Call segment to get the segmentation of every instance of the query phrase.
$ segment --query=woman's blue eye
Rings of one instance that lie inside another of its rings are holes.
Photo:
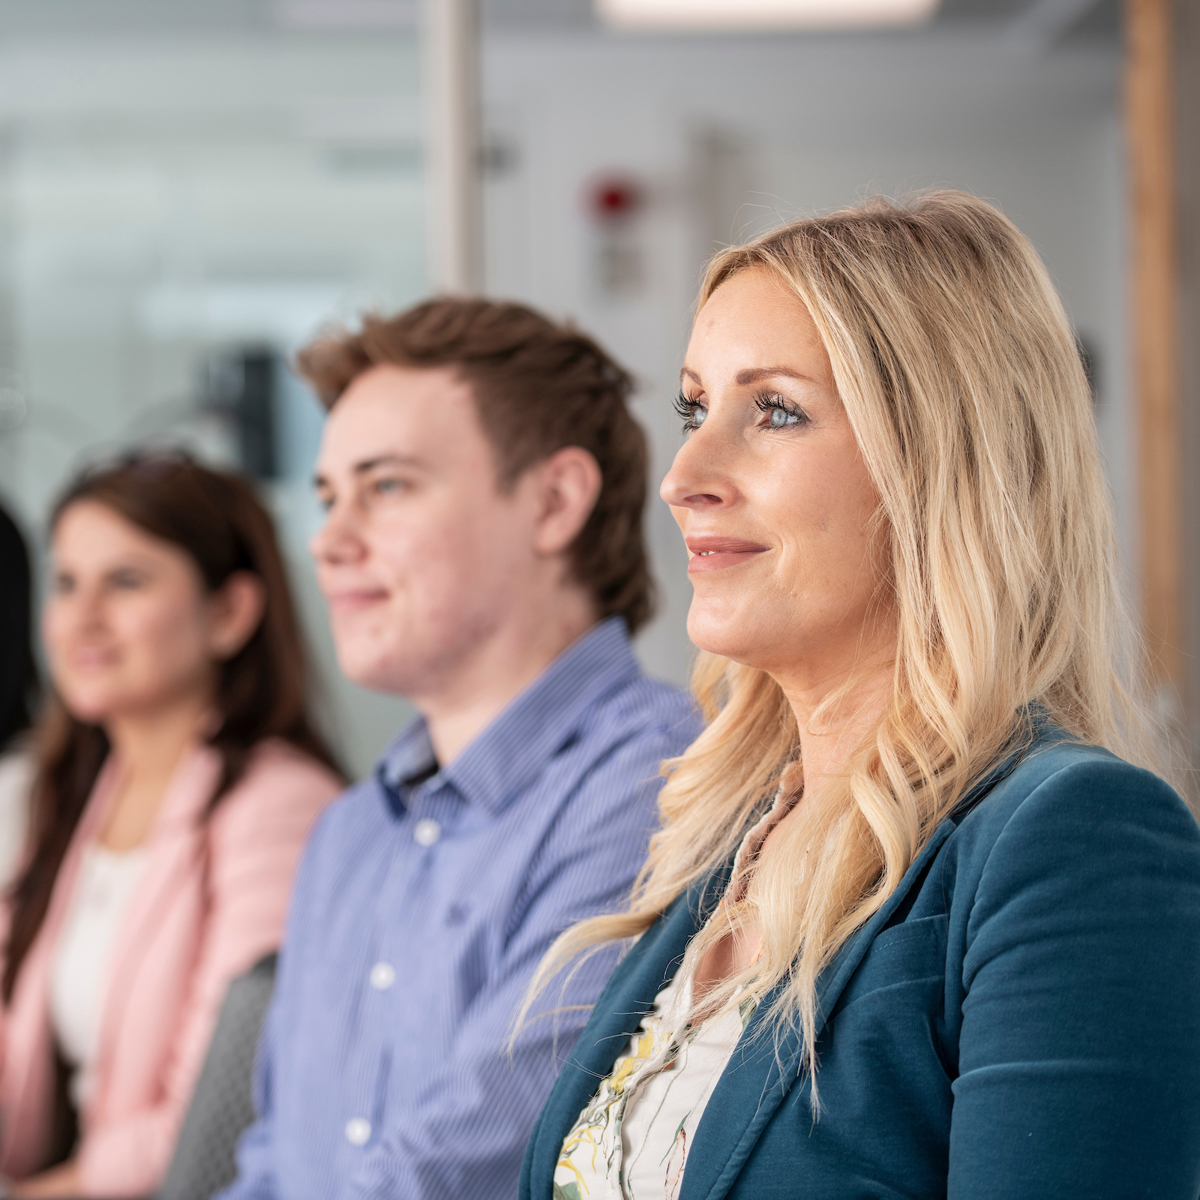
[[[799,426],[808,423],[808,416],[778,394],[761,394],[755,398],[755,405],[760,411],[768,416],[767,427],[773,429],[779,429]]]
[[[685,433],[693,431],[703,423],[707,415],[707,410],[701,406],[699,402],[685,395],[681,390],[674,403],[674,409],[683,422],[683,428]]]

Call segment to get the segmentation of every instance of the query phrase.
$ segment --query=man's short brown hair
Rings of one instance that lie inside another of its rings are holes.
[[[319,337],[298,353],[298,367],[329,410],[357,376],[379,364],[424,368],[453,367],[471,386],[481,424],[494,450],[499,487],[510,489],[525,470],[567,446],[580,446],[595,457],[602,475],[601,491],[589,519],[567,553],[575,579],[593,593],[601,617],[621,615],[633,633],[653,615],[654,593],[642,529],[649,464],[645,434],[626,406],[633,379],[591,339],[567,324],[557,324],[522,304],[441,297],[391,317],[365,316],[360,332],[334,332]]]

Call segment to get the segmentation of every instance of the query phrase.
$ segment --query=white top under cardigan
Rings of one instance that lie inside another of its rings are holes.
[[[146,854],[142,848],[118,853],[95,843],[86,850],[54,956],[50,987],[51,1023],[64,1060],[72,1069],[70,1096],[77,1107],[83,1107],[89,1098],[91,1073],[100,1036],[100,1021],[109,984],[114,944],[129,898],[141,876]]]

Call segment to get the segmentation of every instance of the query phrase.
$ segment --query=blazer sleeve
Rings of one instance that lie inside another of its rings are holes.
[[[1012,814],[983,864],[970,913],[962,968],[964,996],[950,1140],[948,1200],[1030,1200],[1052,1196],[1145,1196],[1160,1200],[1194,1200],[1200,1189],[1200,829],[1178,796],[1159,778],[1114,759],[1097,759],[1067,767],[1040,784]]]
[[[79,1150],[81,1185],[85,1195],[137,1196],[155,1192],[164,1176],[229,983],[279,946],[296,868],[307,835],[321,810],[341,788],[334,774],[294,752],[270,746],[214,814],[210,831],[207,900],[198,956],[157,1101],[122,1119],[88,1129]]]

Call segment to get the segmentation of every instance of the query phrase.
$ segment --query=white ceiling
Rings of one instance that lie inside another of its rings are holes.
[[[337,30],[346,32],[412,29],[418,20],[420,0],[36,0],[0,0],[0,38],[80,38],[129,35],[269,34],[279,32],[306,32],[327,37]],[[1068,35],[1113,38],[1119,31],[1119,0],[945,0],[932,25],[968,23],[994,31],[1040,11]],[[591,0],[481,0],[485,30],[505,31],[524,29],[599,29]]]

